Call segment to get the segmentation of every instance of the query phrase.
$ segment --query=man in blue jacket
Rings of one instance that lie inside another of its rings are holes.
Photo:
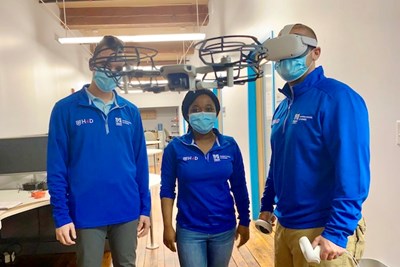
[[[286,25],[277,38],[282,38],[284,34],[300,39],[304,36],[313,39],[303,54],[293,58],[289,57],[276,61],[275,68],[279,75],[287,82],[281,91],[286,97],[275,111],[272,122],[271,144],[272,154],[269,171],[261,204],[260,219],[275,221],[275,215],[278,220],[275,232],[275,267],[308,266],[300,249],[299,240],[304,235],[311,241],[313,247],[320,245],[321,266],[353,266],[352,257],[359,259],[363,253],[365,225],[361,212],[362,204],[368,195],[370,180],[369,126],[367,109],[364,100],[348,86],[336,80],[324,76],[323,68],[314,66],[322,51],[317,45],[317,37],[312,29],[302,24]]]
[[[47,166],[48,184],[56,229],[56,239],[64,245],[76,245],[78,267],[96,267],[101,266],[106,236],[109,241],[114,266],[135,266],[136,256],[137,237],[145,236],[148,232],[150,225],[149,217],[151,204],[149,189],[149,179],[146,146],[142,124],[138,108],[117,94],[115,90],[117,80],[98,70],[94,70],[92,83],[85,86],[79,91],[57,102],[54,107],[51,115],[48,140],[48,157]],[[112,36],[105,36],[95,49],[93,57],[104,58],[123,52],[123,42]],[[111,64],[108,68],[118,67]]]

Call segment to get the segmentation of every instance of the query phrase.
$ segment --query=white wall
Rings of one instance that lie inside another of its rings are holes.
[[[47,133],[50,113],[52,108],[56,101],[69,94],[72,88],[79,89],[87,80],[90,75],[87,65],[89,55],[87,48],[78,46],[63,46],[55,40],[55,35],[63,36],[64,31],[60,25],[38,1],[14,0],[1,0],[0,13],[0,138],[33,135]],[[23,183],[33,179],[33,174],[20,174],[9,176],[2,176],[0,180],[0,188],[15,188]],[[45,174],[36,174],[36,179],[41,180],[45,179]],[[55,4],[47,5],[51,10],[55,10]]]
[[[64,31],[60,25],[38,1],[14,0],[2,0],[0,12],[0,120],[0,137],[27,135],[47,133],[49,115],[55,101],[69,94],[71,88],[80,88],[88,75],[87,60],[89,54],[80,46],[63,46],[55,40],[55,35],[63,35]],[[48,6],[54,9],[54,4]]]
[[[400,2],[396,0],[359,0],[347,1],[343,0],[327,1],[299,0],[249,0],[245,2],[238,0],[210,0],[211,17],[207,33],[208,38],[220,35],[237,34],[248,34],[264,40],[270,30],[274,30],[275,34],[286,24],[299,22],[309,25],[316,31],[322,51],[319,63],[324,66],[326,75],[340,80],[352,86],[365,100],[369,108],[371,135],[371,184],[370,195],[364,206],[364,215],[368,221],[366,257],[377,258],[390,266],[398,266],[400,262],[398,255],[400,248],[398,241],[400,237],[400,229],[398,225],[400,210],[397,199],[400,186],[400,146],[395,145],[395,121],[400,119],[400,106],[397,102],[400,98],[400,91],[398,87],[398,64],[400,57],[398,52],[400,40],[398,29],[400,25]],[[224,98],[224,105],[234,106],[238,109],[247,109],[240,97],[235,98]],[[224,124],[239,125],[246,125],[247,121],[233,117],[227,117]],[[236,137],[242,135],[242,127],[232,127],[231,134]],[[231,89],[222,89],[227,93]],[[227,122],[231,119],[237,122]]]
[[[251,183],[250,174],[251,176],[250,167],[249,135],[248,126],[248,100],[247,85],[239,85],[231,88],[223,88],[222,92],[221,113],[223,125],[223,134],[234,137],[241,151],[243,159],[245,170],[247,184],[250,200],[252,199]],[[258,211],[251,210],[251,214],[258,214]]]

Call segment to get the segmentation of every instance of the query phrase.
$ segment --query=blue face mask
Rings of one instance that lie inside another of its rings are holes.
[[[189,123],[193,129],[197,132],[201,134],[206,134],[211,131],[213,127],[216,120],[216,113],[214,112],[197,112],[199,113],[195,113],[189,114]]]
[[[294,81],[300,78],[307,72],[309,68],[310,67],[306,65],[306,59],[308,54],[305,55],[300,57],[281,60],[277,62],[276,61],[275,68],[276,70],[283,80],[290,82]]]
[[[99,89],[104,92],[110,92],[117,87],[117,85],[115,79],[106,75],[106,73],[99,71],[95,71],[94,76],[94,81]]]

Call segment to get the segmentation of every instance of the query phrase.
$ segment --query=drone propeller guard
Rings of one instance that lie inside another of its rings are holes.
[[[255,37],[246,35],[229,35],[206,39],[195,44],[195,47],[199,52],[199,59],[207,66],[212,66],[214,75],[207,73],[203,76],[203,80],[214,80],[221,84],[230,86],[229,78],[229,70],[232,74],[233,84],[242,84],[253,81],[262,76],[262,69],[259,64],[260,60],[259,55],[264,54],[264,48],[260,42]],[[224,71],[228,72],[225,76],[221,75]],[[253,71],[247,71],[247,68],[251,68]],[[209,76],[214,76],[210,78],[208,78]]]
[[[196,43],[194,46],[199,52],[199,57],[205,66],[196,67],[190,65],[180,64],[163,66],[159,69],[155,68],[154,59],[158,52],[154,49],[143,47],[123,45],[116,51],[108,47],[95,51],[93,56],[89,61],[89,65],[91,70],[104,72],[109,77],[113,78],[121,89],[127,93],[129,88],[134,88],[146,92],[181,91],[194,90],[208,88],[222,88],[226,86],[231,87],[235,84],[243,84],[254,81],[263,75],[263,70],[260,62],[265,58],[266,52],[265,46],[258,41],[255,37],[246,35],[231,35],[212,38]],[[162,83],[160,79],[168,79],[168,84]],[[150,68],[146,69],[142,66],[150,64]]]
[[[89,66],[91,70],[104,72],[107,76],[113,78],[120,88],[121,84],[121,77],[123,77],[123,82],[129,84],[134,81],[134,83],[138,85],[138,89],[143,83],[143,88],[149,89],[148,83],[158,86],[157,79],[160,75],[160,71],[155,67],[154,58],[158,52],[157,50],[151,48],[134,46],[124,46],[120,51],[109,53],[102,53],[112,49],[106,47],[106,48],[97,51],[89,61]],[[141,66],[145,64],[150,64],[150,70],[144,70]],[[109,54],[106,56],[102,56],[102,54]]]

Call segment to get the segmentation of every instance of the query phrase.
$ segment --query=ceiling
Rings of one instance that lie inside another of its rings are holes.
[[[83,36],[126,35],[137,35],[179,33],[196,33],[200,32],[200,27],[208,25],[208,0],[92,0],[88,1],[72,0],[39,0],[41,4],[52,3],[56,3],[59,8],[59,17],[64,28],[65,24],[69,30],[78,30]],[[126,44],[156,49],[158,53],[154,59],[157,66],[187,62],[186,57],[194,53],[193,44],[191,41],[181,42],[137,43],[132,43]],[[93,51],[94,44],[90,47]]]

